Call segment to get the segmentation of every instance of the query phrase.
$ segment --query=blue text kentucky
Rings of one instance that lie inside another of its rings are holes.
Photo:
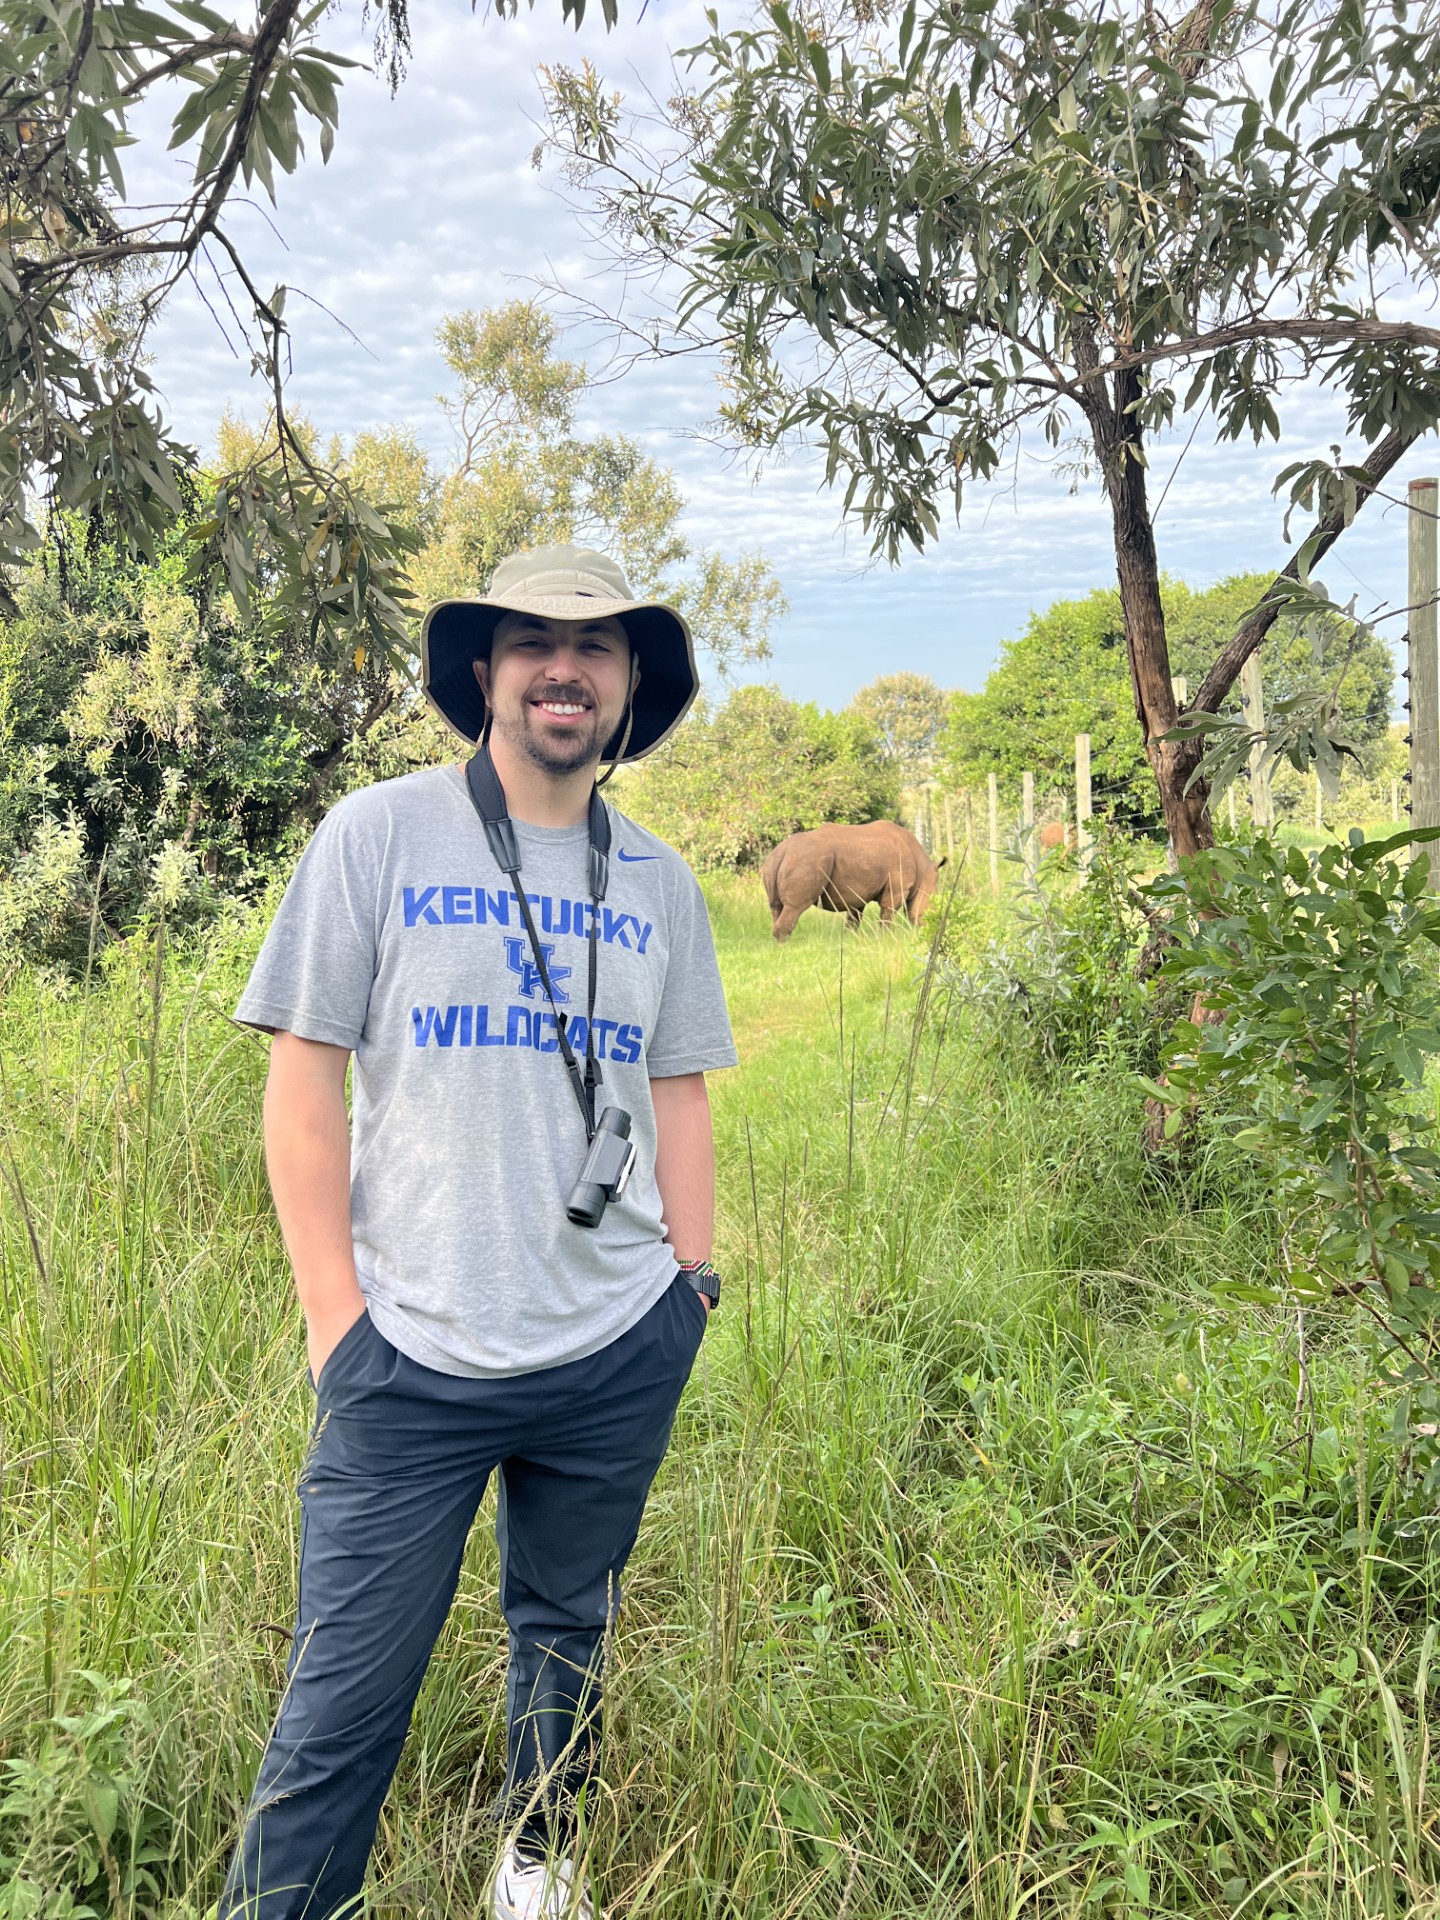
[[[491,892],[482,887],[436,885],[402,889],[404,927],[454,925],[459,926],[492,925],[521,928],[523,924],[516,894],[508,889]],[[556,898],[528,892],[526,898],[538,912],[541,931],[550,935],[589,938],[592,902]],[[635,915],[602,906],[598,929],[599,940],[644,954],[654,926]]]

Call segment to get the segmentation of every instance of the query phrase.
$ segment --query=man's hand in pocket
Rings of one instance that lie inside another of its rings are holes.
[[[307,1349],[312,1380],[318,1383],[324,1367],[340,1342],[366,1311],[364,1298],[357,1286],[353,1301],[345,1301],[339,1306],[327,1306],[323,1312],[315,1311],[307,1314]]]

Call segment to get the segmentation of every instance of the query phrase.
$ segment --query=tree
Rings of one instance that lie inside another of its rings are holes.
[[[555,322],[537,303],[517,300],[485,312],[470,311],[445,319],[437,336],[457,391],[440,402],[457,433],[457,464],[429,484],[417,474],[405,483],[398,517],[421,531],[423,544],[408,568],[408,582],[420,602],[477,590],[503,558],[525,546],[572,540],[602,546],[620,560],[636,590],[679,605],[720,674],[769,658],[769,629],[785,610],[784,593],[758,552],[733,558],[693,548],[679,526],[685,503],[673,473],[645,456],[633,440],[619,434],[583,435],[576,429],[576,407],[588,384],[585,369],[557,356]],[[433,509],[420,500],[426,484],[434,485]]]
[[[1361,749],[1372,749],[1385,735],[1390,723],[1395,665],[1390,643],[1374,629],[1339,612],[1322,608],[1279,615],[1265,644],[1263,667],[1267,705],[1328,686],[1336,687],[1340,730]],[[1178,582],[1161,583],[1174,673],[1186,677],[1187,687],[1198,687],[1209,665],[1263,595],[1270,582],[1264,574],[1249,573],[1232,576],[1203,591],[1191,591]],[[1239,711],[1238,689],[1232,687],[1220,710]]]
[[[909,671],[879,677],[855,694],[850,707],[880,738],[886,756],[895,766],[902,786],[916,786],[931,778],[936,742],[946,717],[946,697],[930,676]]]
[[[665,141],[636,127],[590,69],[548,76],[552,140],[638,282],[679,289],[675,313],[627,318],[639,347],[691,351],[704,342],[727,355],[729,392],[720,417],[735,441],[762,456],[796,435],[819,442],[852,510],[889,557],[937,537],[943,501],[959,506],[966,481],[991,477],[1024,430],[1041,429],[1058,458],[1098,478],[1109,503],[1133,702],[1175,850],[1187,854],[1211,840],[1200,738],[1176,739],[1169,650],[1146,454],[1158,431],[1193,413],[1225,437],[1278,435],[1277,394],[1294,379],[1321,374],[1344,398],[1356,456],[1286,470],[1293,505],[1317,515],[1310,534],[1261,602],[1203,665],[1191,702],[1215,712],[1280,610],[1304,594],[1308,572],[1412,443],[1440,418],[1439,331],[1395,314],[1402,297],[1433,294],[1440,145],[1440,19],[1367,0],[1297,0],[1284,6],[1200,0],[1176,22],[1156,10],[1009,0],[909,0],[894,30],[873,31],[874,10],[779,4],[752,28],[712,31],[696,55],[702,83],[674,104]]]
[[[1077,599],[1060,600],[1030,618],[1022,634],[1002,644],[999,660],[979,692],[953,696],[939,751],[949,779],[978,785],[993,770],[1013,784],[1029,768],[1043,789],[1073,787],[1075,733],[1091,735],[1093,795],[1096,807],[1146,831],[1159,827],[1154,785],[1131,713],[1123,612],[1118,591],[1109,587]],[[1266,699],[1272,703],[1304,693],[1335,689],[1339,732],[1361,749],[1367,767],[1386,743],[1393,665],[1388,644],[1374,632],[1336,614],[1279,617],[1265,652]],[[1268,585],[1268,575],[1240,574],[1198,593],[1177,580],[1161,579],[1161,598],[1175,669],[1197,686],[1206,665]],[[1239,693],[1233,688],[1224,705],[1227,712],[1239,710]]]
[[[682,727],[658,753],[616,778],[617,804],[676,846],[693,863],[704,868],[754,868],[788,834],[830,822],[860,822],[893,814],[898,796],[895,771],[877,737],[853,710],[836,714],[787,699],[772,685],[737,686],[718,707],[703,698]]]
[[[308,0],[260,0],[253,28],[196,0],[58,0],[44,7],[0,0],[0,526],[0,606],[13,605],[14,570],[43,538],[48,517],[60,510],[93,522],[127,553],[151,559],[173,527],[194,522],[189,575],[206,586],[222,577],[242,609],[265,578],[270,602],[307,621],[343,655],[357,639],[400,657],[409,639],[402,579],[407,546],[345,473],[318,461],[289,423],[284,404],[285,286],[265,294],[254,282],[225,220],[238,181],[274,194],[276,171],[294,172],[312,133],[327,160],[337,132],[340,75],[354,63],[322,48],[316,36],[330,7]],[[149,364],[155,322],[175,288],[205,260],[235,289],[231,309],[274,400],[271,438],[248,465],[207,475],[203,502],[196,497],[195,454],[165,431]],[[151,142],[168,119],[171,148],[194,160],[190,184],[168,205],[127,206],[122,154],[138,140]],[[409,45],[407,0],[379,0],[377,47],[397,85]],[[582,18],[586,0],[562,0],[566,18]],[[616,19],[616,0],[599,0],[607,23]],[[513,14],[518,0],[498,0],[501,14]]]
[[[1156,825],[1154,787],[1133,719],[1118,593],[1100,588],[1084,598],[1058,601],[1042,612],[1032,613],[1021,634],[1002,643],[999,658],[980,691],[954,695],[939,751],[947,777],[957,785],[981,786],[992,770],[1013,793],[1024,770],[1034,772],[1041,793],[1074,786],[1074,736],[1081,731],[1091,735],[1093,796],[1097,811],[1114,814],[1146,830]]]

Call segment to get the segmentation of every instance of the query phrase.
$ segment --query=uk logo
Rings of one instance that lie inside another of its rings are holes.
[[[527,941],[522,936],[505,938],[506,963],[508,968],[520,977],[519,992],[528,999],[533,999],[538,992],[543,993],[543,982],[540,969],[526,951]],[[557,1003],[568,1004],[570,997],[560,984],[571,976],[573,969],[567,966],[558,967],[553,964],[554,944],[541,944],[538,949],[547,970]]]

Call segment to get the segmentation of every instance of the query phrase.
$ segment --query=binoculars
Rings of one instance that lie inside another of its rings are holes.
[[[607,1204],[623,1195],[636,1160],[636,1145],[629,1137],[633,1119],[627,1112],[612,1106],[604,1109],[599,1118],[583,1164],[567,1204],[567,1217],[575,1225],[592,1229],[600,1224]]]

